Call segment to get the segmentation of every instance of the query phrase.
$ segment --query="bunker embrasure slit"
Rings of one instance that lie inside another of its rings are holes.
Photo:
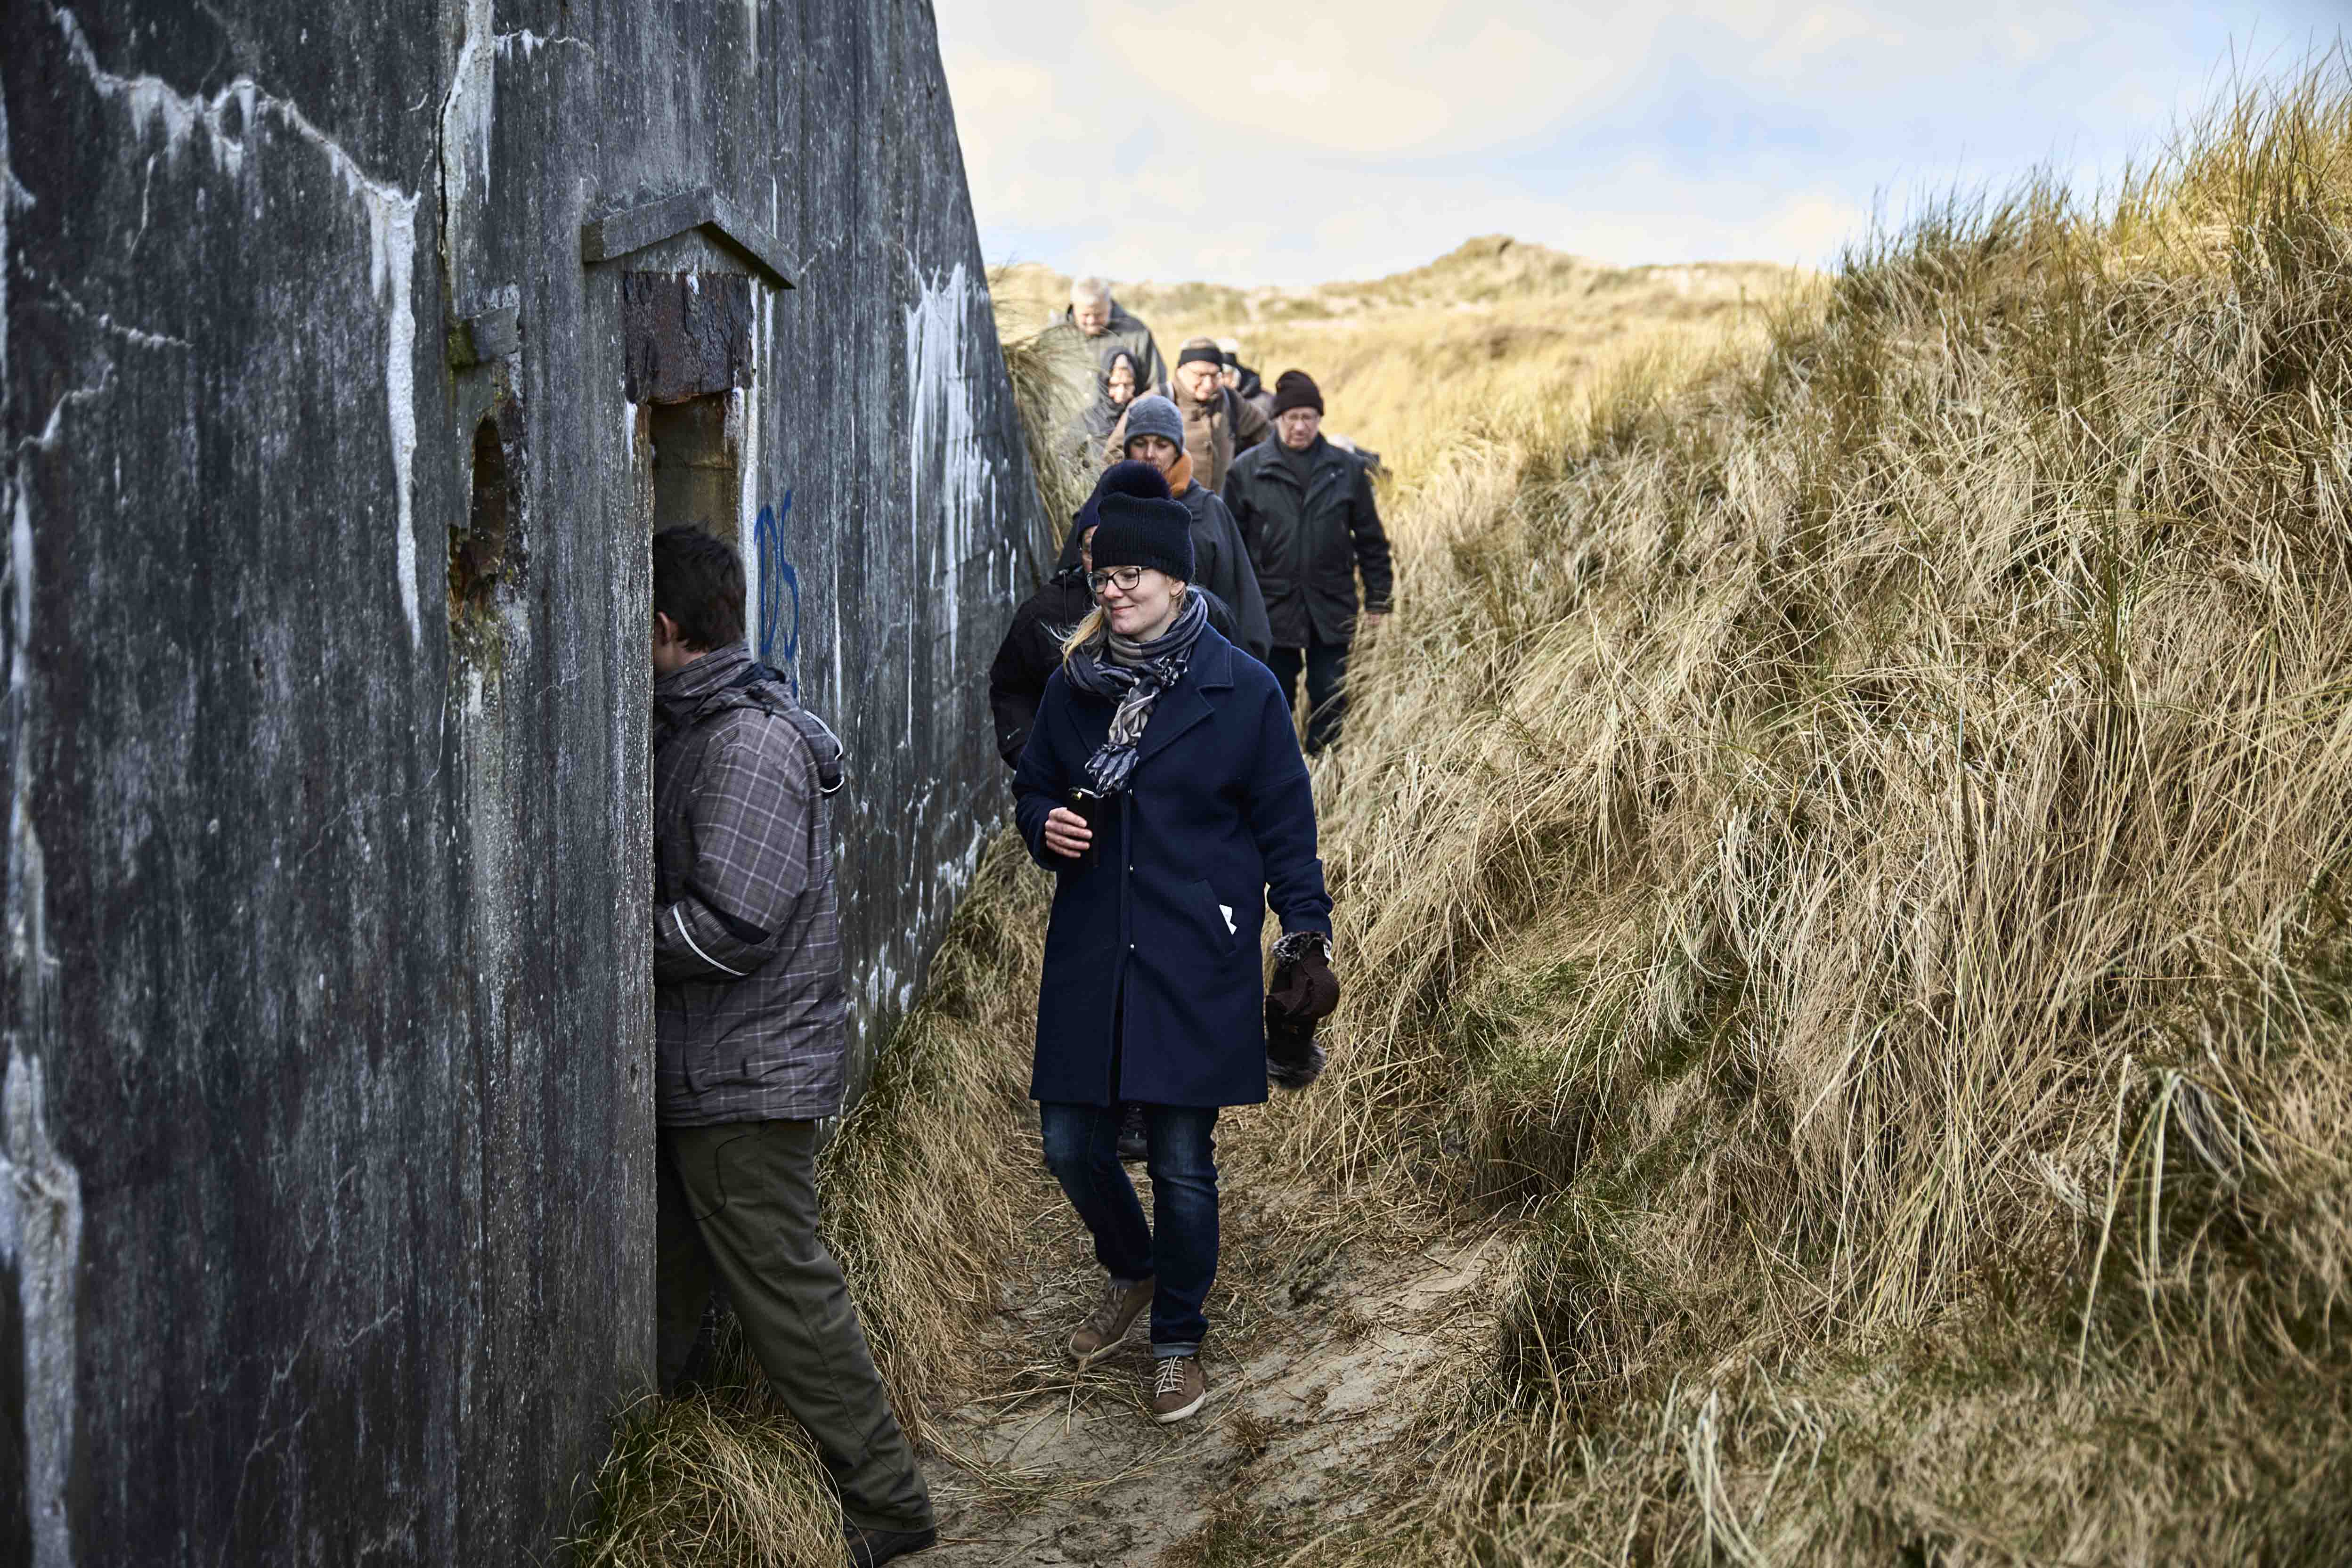
[[[470,502],[465,525],[448,528],[447,606],[453,639],[465,650],[494,631],[496,605],[502,591],[509,591],[520,573],[519,483],[515,459],[496,412],[484,415],[476,427],[471,451]]]

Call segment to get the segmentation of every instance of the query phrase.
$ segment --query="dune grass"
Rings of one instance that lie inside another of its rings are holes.
[[[1944,209],[1855,251],[1822,297],[1710,366],[1634,365],[1576,405],[1459,446],[1400,530],[1400,612],[1358,659],[1348,745],[1322,775],[1328,852],[1356,977],[1326,1092],[1283,1108],[1295,1167],[1333,1174],[1351,1197],[1517,1217],[1527,1231],[1494,1350],[1430,1417],[1422,1479],[1378,1526],[1303,1555],[1306,1562],[2335,1562],[2352,1538],[2352,988],[2346,875],[2352,815],[2352,82],[2332,58],[2294,92],[2238,103],[2096,211],[2047,183]]]

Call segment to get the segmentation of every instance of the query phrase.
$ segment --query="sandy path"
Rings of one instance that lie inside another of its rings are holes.
[[[1142,1323],[1119,1354],[1082,1375],[1062,1359],[1060,1344],[1090,1305],[1097,1277],[1083,1234],[1058,1200],[1042,1204],[1024,1271],[1008,1285],[1003,1321],[1006,1375],[935,1424],[928,1471],[941,1519],[941,1545],[912,1560],[936,1568],[1255,1561],[1347,1521],[1370,1500],[1360,1479],[1412,1416],[1443,1359],[1474,1352],[1486,1336],[1487,1282],[1501,1251],[1499,1236],[1416,1250],[1360,1228],[1338,1234],[1310,1224],[1298,1199],[1235,1193],[1229,1179],[1223,1214],[1223,1249],[1204,1359],[1210,1402],[1193,1420],[1165,1429],[1149,1420],[1140,1381],[1150,1364]]]

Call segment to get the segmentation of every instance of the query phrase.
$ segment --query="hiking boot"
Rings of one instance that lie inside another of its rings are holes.
[[[1117,1149],[1118,1156],[1122,1163],[1132,1164],[1145,1161],[1148,1157],[1149,1146],[1142,1108],[1139,1103],[1130,1103],[1124,1106]]]
[[[1107,1287],[1103,1302],[1087,1321],[1070,1335],[1068,1350],[1080,1369],[1090,1367],[1116,1352],[1139,1315],[1150,1306],[1153,1292],[1153,1281],[1147,1280],[1124,1291],[1115,1284]]]
[[[908,1531],[848,1525],[845,1533],[851,1563],[857,1568],[871,1568],[932,1546],[938,1540],[935,1527]]]
[[[1206,1399],[1206,1383],[1196,1354],[1156,1359],[1147,1383],[1149,1404],[1154,1421],[1165,1425],[1183,1420],[1197,1413]]]

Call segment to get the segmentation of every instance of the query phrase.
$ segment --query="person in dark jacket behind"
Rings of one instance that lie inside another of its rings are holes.
[[[1047,682],[1061,662],[1061,645],[1071,631],[1097,604],[1086,577],[1092,568],[1086,550],[1091,533],[1099,522],[1098,505],[1108,494],[1123,494],[1160,499],[1170,499],[1169,482],[1158,465],[1138,461],[1116,464],[1098,478],[1094,494],[1079,511],[1066,539],[1055,576],[1019,607],[991,665],[989,696],[999,751],[1008,768],[1017,768]],[[1231,640],[1239,640],[1239,618],[1225,601],[1203,591],[1212,625]]]
[[[1173,402],[1154,395],[1137,401],[1124,427],[1125,455],[1150,463],[1165,474],[1172,497],[1183,504],[1192,518],[1192,544],[1197,570],[1196,587],[1205,587],[1216,601],[1230,605],[1238,632],[1222,623],[1217,629],[1264,664],[1273,645],[1265,607],[1246,543],[1224,502],[1198,478],[1192,454],[1181,445],[1186,427]]]
[[[1272,390],[1265,387],[1259,373],[1242,362],[1242,345],[1236,339],[1220,340],[1218,344],[1223,361],[1223,384],[1243,400],[1255,408],[1271,422],[1274,398]]]
[[[653,538],[653,975],[656,1025],[657,1356],[664,1390],[676,1388],[716,1287],[722,1286],[772,1390],[809,1432],[841,1498],[850,1561],[864,1567],[923,1549],[937,1539],[927,1489],[873,1364],[838,1267],[818,1236],[814,1167],[820,1122],[841,1112],[846,1065],[845,1012],[828,795],[841,781],[841,746],[773,672],[753,662],[742,640],[745,577],[734,549],[694,528],[667,528]]]
[[[1268,1097],[1260,932],[1269,904],[1283,925],[1276,956],[1328,958],[1331,906],[1317,850],[1314,798],[1289,716],[1272,674],[1210,628],[1192,590],[1190,517],[1176,502],[1108,495],[1092,546],[1099,605],[1066,643],[1016,777],[1016,822],[1035,861],[1056,874],[1041,984],[1031,1096],[1038,1102],[1046,1161],[1089,1233],[1107,1277],[1100,1306],[1067,1340],[1068,1354],[1083,1367],[1114,1354],[1148,1307],[1153,1366],[1143,1389],[1152,1417],[1164,1425],[1195,1415],[1207,1396],[1198,1354],[1209,1325],[1205,1304],[1218,1264],[1218,1180],[1213,1137],[1220,1108],[1261,1103]],[[1149,1220],[1112,1149],[1120,1101],[1145,1104],[1155,1213]]]
[[[1093,401],[1082,415],[1081,427],[1084,434],[1079,461],[1091,465],[1136,397],[1159,390],[1145,383],[1137,353],[1123,343],[1115,343],[1102,353]]]
[[[1375,625],[1390,610],[1392,587],[1391,555],[1365,465],[1321,436],[1322,402],[1318,388],[1307,374],[1293,369],[1277,379],[1274,439],[1237,458],[1224,495],[1251,551],[1267,609],[1274,647],[1270,666],[1294,701],[1303,670],[1310,709],[1305,746],[1311,756],[1339,740],[1344,713],[1346,662],[1359,624],[1358,576],[1361,575],[1361,620]]]

